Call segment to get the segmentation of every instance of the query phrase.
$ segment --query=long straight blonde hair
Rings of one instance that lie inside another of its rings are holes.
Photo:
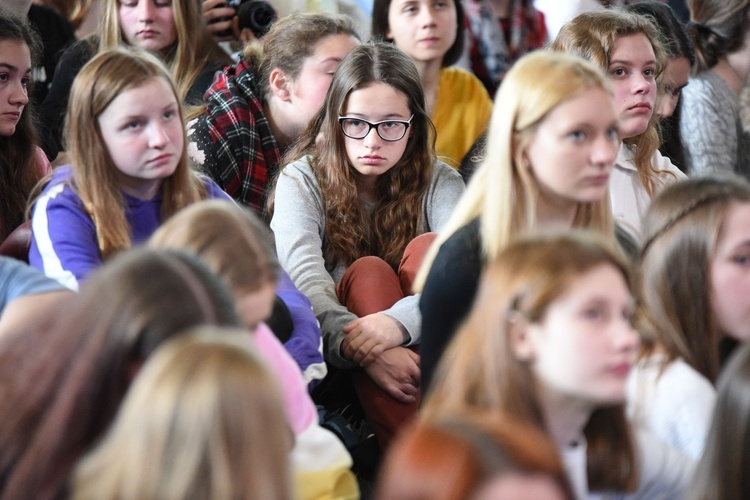
[[[72,488],[72,499],[114,498],[132,500],[151,498],[225,500],[285,500],[291,498],[288,457],[293,437],[286,423],[278,384],[250,343],[250,339],[243,331],[227,331],[205,326],[167,341],[148,360],[136,378],[109,432],[100,445],[81,461],[74,474]]]
[[[176,43],[167,49],[162,56],[172,78],[176,84],[178,99],[182,103],[199,74],[209,65],[223,63],[230,64],[231,60],[212,38],[206,28],[201,11],[201,0],[172,0],[172,7],[176,37]],[[125,45],[120,24],[119,11],[120,0],[102,0],[102,17],[99,27],[99,41],[98,52]]]
[[[117,251],[130,247],[132,241],[130,227],[125,215],[125,203],[118,180],[117,169],[102,136],[98,118],[121,92],[142,86],[153,79],[161,79],[169,85],[177,100],[181,121],[183,117],[179,99],[174,85],[162,63],[151,54],[131,48],[117,47],[98,54],[86,64],[74,81],[71,91],[66,121],[66,139],[73,170],[73,189],[81,199],[87,212],[92,218],[96,227],[98,246],[103,259]],[[162,193],[161,216],[164,220],[182,208],[205,197],[206,190],[201,179],[189,169],[184,145],[175,173],[162,181]]]
[[[416,290],[421,289],[440,246],[456,231],[480,215],[480,229],[483,255],[485,262],[494,259],[514,235],[537,227],[536,208],[540,194],[536,181],[524,164],[524,153],[539,125],[555,107],[587,89],[601,89],[612,95],[611,84],[599,68],[580,58],[563,54],[538,51],[521,58],[508,73],[503,81],[496,98],[499,105],[494,108],[489,128],[486,154],[448,222],[427,255],[414,285]],[[589,228],[614,237],[614,226],[608,195],[595,203],[579,203],[572,227]]]

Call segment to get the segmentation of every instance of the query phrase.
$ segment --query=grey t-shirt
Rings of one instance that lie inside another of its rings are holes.
[[[18,298],[27,295],[64,290],[68,289],[58,282],[47,277],[43,273],[23,262],[9,257],[0,256],[0,314],[9,303]]]

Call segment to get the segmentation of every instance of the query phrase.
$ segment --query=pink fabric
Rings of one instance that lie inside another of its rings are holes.
[[[270,369],[276,376],[282,390],[284,404],[288,422],[295,435],[299,435],[313,423],[317,421],[317,412],[306,386],[299,367],[267,325],[261,323],[256,329],[253,336],[257,348]]]
[[[49,161],[43,150],[37,146],[36,149],[37,160],[39,169],[39,179],[51,173],[52,171],[51,163]]]

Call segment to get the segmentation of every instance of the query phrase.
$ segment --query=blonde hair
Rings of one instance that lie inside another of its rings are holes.
[[[201,0],[172,0],[171,6],[173,11],[176,40],[173,46],[165,50],[163,56],[172,78],[176,84],[178,101],[182,102],[198,76],[209,64],[221,62],[230,64],[231,60],[215,42],[207,30],[201,11]],[[119,0],[102,0],[103,4],[99,29],[99,52],[125,45],[119,20]]]
[[[273,248],[271,232],[253,213],[234,204],[223,200],[207,200],[188,207],[168,220],[154,233],[149,241],[149,246],[154,247],[185,249],[193,250],[219,275],[225,279],[233,290],[242,290],[246,292],[255,292],[267,283],[277,281],[280,271],[280,267]]]
[[[66,121],[66,139],[73,172],[72,188],[81,199],[86,210],[93,220],[96,228],[98,246],[103,259],[118,251],[132,246],[130,227],[124,212],[125,203],[118,179],[118,170],[105,144],[102,136],[98,118],[121,93],[144,85],[154,79],[160,79],[168,84],[173,93],[180,111],[180,121],[183,116],[176,90],[162,63],[152,55],[136,49],[117,47],[100,53],[85,65],[74,81],[71,91]],[[206,190],[201,179],[188,168],[185,145],[174,173],[162,182],[161,218],[165,219],[187,205],[206,197]]]
[[[291,499],[288,458],[291,447],[291,433],[286,424],[278,384],[253,348],[247,335],[241,331],[223,330],[213,327],[201,327],[166,342],[148,360],[136,378],[110,430],[100,445],[81,460],[73,475],[72,499],[118,498],[123,500],[149,498],[194,499],[265,499]]]
[[[415,282],[415,290],[421,289],[440,246],[454,233],[472,220],[481,216],[480,230],[484,261],[493,260],[515,234],[535,228],[537,222],[535,213],[539,192],[537,182],[524,165],[524,151],[540,124],[554,108],[585,90],[593,88],[602,89],[612,95],[611,84],[599,68],[582,59],[568,55],[538,51],[522,57],[510,70],[503,81],[496,99],[502,106],[495,106],[489,128],[486,155],[441,233],[427,255]],[[594,203],[579,203],[572,227],[591,228],[614,238],[614,227],[608,195]]]
[[[543,321],[549,306],[566,292],[575,281],[598,266],[606,265],[615,268],[630,286],[630,273],[627,263],[611,241],[593,233],[589,234],[572,232],[568,234],[548,236],[532,236],[512,242],[485,270],[473,309],[466,322],[453,339],[441,360],[430,391],[422,407],[422,413],[426,418],[453,417],[478,411],[502,412],[530,423],[547,432],[537,394],[537,384],[528,363],[518,359],[512,351],[510,340],[510,324],[514,315],[519,314],[532,324]],[[589,486],[592,491],[629,491],[636,483],[636,462],[632,440],[624,412],[624,404],[595,409],[584,429],[587,444]]]
[[[637,34],[643,34],[652,46],[656,63],[657,82],[661,81],[661,75],[668,63],[668,53],[656,27],[649,21],[647,17],[615,9],[607,9],[582,13],[563,26],[554,42],[549,46],[552,51],[570,53],[591,61],[599,66],[603,71],[608,72],[612,53],[617,40],[622,37]],[[660,146],[661,139],[657,126],[660,117],[653,113],[646,130],[642,134],[622,141],[628,146],[634,148],[634,159],[641,182],[650,196],[655,193],[660,173],[653,165],[651,159]],[[670,171],[668,175],[675,176]]]

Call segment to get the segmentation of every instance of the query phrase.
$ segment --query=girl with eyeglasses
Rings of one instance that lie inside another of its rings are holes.
[[[414,63],[396,47],[378,42],[357,47],[343,60],[335,75],[325,103],[288,157],[295,160],[284,167],[269,199],[274,206],[269,207],[279,260],[298,288],[309,297],[321,325],[326,359],[331,366],[341,369],[361,368],[354,373],[354,384],[366,415],[381,444],[387,443],[396,427],[415,412],[419,391],[419,355],[408,347],[419,344],[421,322],[417,297],[412,295],[411,282],[433,237],[424,233],[441,230],[465,188],[459,173],[434,158],[434,129],[425,111],[423,90]]]

